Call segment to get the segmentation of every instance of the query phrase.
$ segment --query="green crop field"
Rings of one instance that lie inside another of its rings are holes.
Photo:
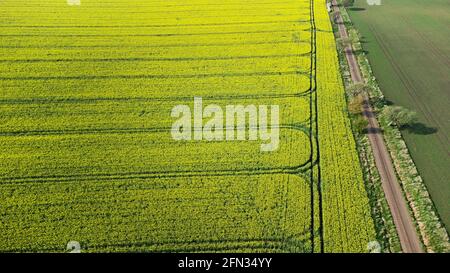
[[[0,4],[0,252],[64,252],[69,241],[78,241],[83,252],[127,251],[312,252],[366,252],[368,243],[375,240],[375,230],[348,116],[334,38],[324,0],[254,0],[250,1],[176,0],[81,0],[81,5],[68,5],[65,0],[3,0]],[[278,151],[260,152],[261,141],[176,141],[171,137],[172,109],[178,105],[194,106],[194,97],[202,97],[204,105],[280,105],[280,141]]]
[[[445,0],[431,0],[427,1],[411,0],[382,1],[380,6],[370,6],[363,0],[357,0],[355,6],[349,9],[351,19],[364,38],[363,48],[368,52],[368,57],[382,91],[393,104],[405,106],[419,113],[420,122],[415,126],[402,132],[411,154],[424,180],[441,217],[448,231],[450,225],[450,183],[450,144],[449,137],[450,133],[449,110],[450,98],[449,94],[450,86],[449,78],[450,72],[450,2]]]

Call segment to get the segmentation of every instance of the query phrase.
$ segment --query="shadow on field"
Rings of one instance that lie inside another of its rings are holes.
[[[370,54],[369,53],[369,51],[361,49],[359,50],[354,50],[354,53],[358,55],[359,54],[364,53],[366,55]]]
[[[347,8],[351,11],[365,11],[366,9],[365,8],[357,7],[350,7],[352,8]]]
[[[423,135],[428,135],[436,133],[438,130],[437,128],[433,127],[429,127],[426,125],[422,123],[418,122],[410,125],[404,126],[402,129],[414,134]]]
[[[359,38],[359,42],[362,44],[367,44],[368,42],[366,38],[366,37],[361,35]]]

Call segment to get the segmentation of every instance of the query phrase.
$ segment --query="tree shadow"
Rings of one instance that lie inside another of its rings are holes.
[[[350,7],[352,8],[347,8],[351,11],[365,11],[366,9],[365,8],[357,7]]]
[[[364,53],[366,55],[370,54],[369,53],[369,51],[361,49],[359,50],[355,50],[354,52],[355,54],[359,54]]]
[[[436,133],[438,130],[437,128],[433,127],[429,127],[423,123],[417,122],[410,125],[406,125],[401,128],[403,130],[405,130],[411,133],[421,135],[428,135]]]
[[[360,34],[359,41],[361,44],[367,44],[368,42],[365,36],[361,35]]]
[[[363,132],[367,134],[381,134],[383,132],[381,128],[367,127],[369,128],[365,128]]]

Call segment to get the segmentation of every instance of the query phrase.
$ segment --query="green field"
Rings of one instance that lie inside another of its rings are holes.
[[[445,0],[432,0],[428,1],[410,0],[383,1],[381,6],[370,6],[363,0],[357,0],[355,6],[348,9],[353,22],[363,37],[363,45],[382,91],[388,100],[395,104],[404,106],[417,112],[420,119],[419,124],[402,132],[414,161],[425,182],[440,215],[448,231],[450,225],[450,155],[450,131],[449,112],[450,98],[449,94],[450,86],[449,78],[450,72],[450,2]]]
[[[83,252],[122,251],[355,252],[367,252],[367,242],[376,240],[374,226],[348,116],[333,34],[324,1],[295,0],[209,1],[82,0],[80,6],[70,6],[59,0],[27,1],[8,0],[0,2],[0,251],[65,252],[68,241],[79,241]],[[280,146],[275,152],[260,152],[261,141],[176,141],[171,136],[171,109],[179,104],[193,106],[193,97],[203,97],[203,104],[228,105],[280,105]]]

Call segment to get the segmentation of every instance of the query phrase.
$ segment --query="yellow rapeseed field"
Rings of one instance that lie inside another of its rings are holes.
[[[63,0],[5,0],[0,2],[0,221],[0,251],[65,251],[68,241],[79,241],[83,252],[123,251],[314,252],[366,252],[368,242],[377,240],[348,116],[334,38],[324,0],[188,0],[81,0],[81,5],[69,5]],[[178,104],[193,106],[194,97],[202,97],[204,105],[280,105],[280,142],[278,151],[260,152],[261,141],[177,141],[171,138],[171,109]]]

